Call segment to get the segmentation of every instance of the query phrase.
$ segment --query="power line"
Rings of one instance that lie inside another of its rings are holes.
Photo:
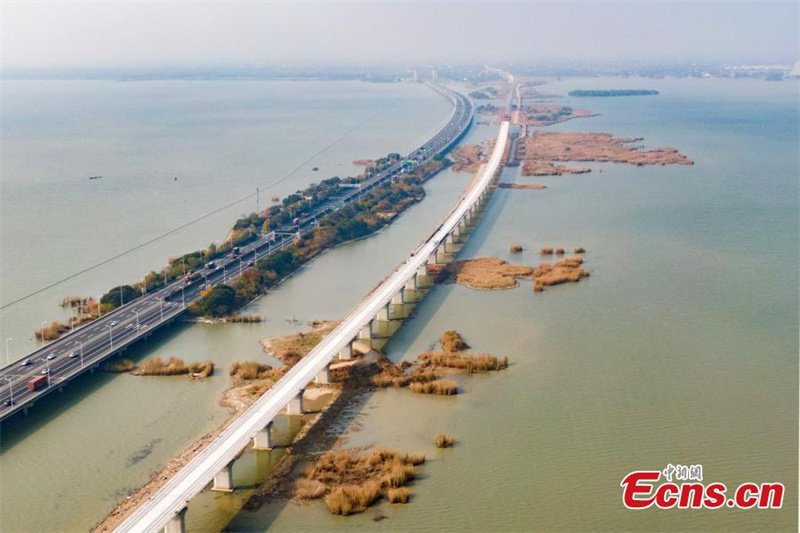
[[[1,306],[0,310],[4,310],[30,298],[95,269],[169,236],[218,213],[223,211],[252,198],[259,194],[259,187],[255,193],[250,193],[221,207],[215,209],[201,216],[126,250],[65,277],[48,285]],[[260,190],[267,190],[273,188],[286,180],[315,158],[328,150],[366,123],[381,113],[376,112],[349,129],[325,146],[299,163],[289,172]]]

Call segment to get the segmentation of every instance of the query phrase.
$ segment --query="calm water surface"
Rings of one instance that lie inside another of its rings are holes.
[[[275,503],[254,512],[237,512],[243,497],[204,493],[189,507],[189,530],[288,531],[390,530],[395,531],[641,531],[796,531],[798,343],[797,220],[798,133],[796,84],[710,80],[590,80],[557,81],[545,89],[563,94],[574,88],[639,87],[660,89],[659,97],[562,100],[575,107],[587,107],[603,114],[550,128],[644,137],[646,146],[674,145],[697,162],[694,167],[645,167],[597,164],[591,174],[536,179],[517,176],[517,169],[505,169],[504,180],[546,183],[547,190],[497,190],[461,257],[494,256],[534,264],[539,246],[586,246],[590,279],[534,294],[529,284],[503,292],[474,291],[458,286],[437,286],[387,347],[393,360],[412,359],[448,329],[459,329],[475,349],[510,357],[512,368],[499,374],[458,378],[464,393],[452,398],[432,398],[391,389],[369,395],[344,445],[380,444],[428,454],[409,506],[378,506],[389,519],[373,523],[374,510],[349,518],[330,516],[321,504]],[[4,530],[85,530],[164,462],[226,416],[216,402],[229,380],[223,371],[204,382],[124,376],[94,378],[64,393],[62,406],[37,411],[4,435],[0,508]],[[178,355],[190,360],[213,359],[223,370],[235,359],[266,359],[256,341],[265,336],[299,329],[295,322],[340,317],[436,223],[470,177],[447,171],[428,184],[428,198],[379,235],[329,252],[246,310],[267,315],[268,322],[252,325],[191,325],[156,338],[133,356]],[[733,486],[746,481],[781,481],[788,489],[781,511],[626,511],[621,504],[619,482],[630,470],[663,468],[667,463],[704,464],[705,479]],[[252,486],[277,458],[272,454],[246,454],[233,471],[238,485]],[[410,92],[432,127],[447,115],[446,105],[422,93]],[[453,450],[435,450],[432,437],[443,430],[458,439]],[[475,127],[466,142],[493,138],[495,126]],[[528,251],[511,258],[509,244],[522,243]],[[361,103],[346,118],[370,115]],[[282,436],[297,430],[282,421]],[[365,153],[361,150],[342,159],[343,164]],[[409,127],[406,138],[425,132]]]
[[[592,80],[566,80],[544,88],[562,95],[573,88],[654,87],[663,93],[656,98],[564,99],[572,107],[586,106],[603,114],[597,118],[571,121],[551,129],[607,132],[644,137],[646,146],[674,145],[697,162],[693,167],[636,167],[598,163],[591,174],[537,179],[517,176],[517,169],[505,169],[504,180],[549,185],[545,191],[499,190],[493,196],[479,228],[462,251],[462,257],[493,256],[536,264],[539,246],[586,246],[590,279],[534,294],[529,283],[511,291],[483,292],[456,286],[438,286],[388,346],[394,360],[411,359],[429,347],[445,329],[459,329],[475,349],[511,357],[512,366],[506,373],[460,378],[465,394],[446,398],[419,397],[406,391],[382,390],[371,395],[346,445],[380,444],[428,454],[423,477],[411,487],[412,503],[406,506],[379,505],[378,511],[390,517],[376,524],[374,511],[348,518],[330,516],[321,504],[278,503],[240,514],[227,528],[232,531],[343,531],[352,529],[398,531],[794,531],[797,527],[798,253],[797,196],[798,156],[797,85],[711,80]],[[750,480],[783,482],[788,490],[782,511],[626,511],[622,505],[619,481],[633,469],[662,469],[667,463],[702,464],[706,481],[721,481],[731,487]],[[443,430],[458,439],[453,450],[435,450],[432,437]],[[527,249],[521,257],[508,254],[510,243],[523,243]]]

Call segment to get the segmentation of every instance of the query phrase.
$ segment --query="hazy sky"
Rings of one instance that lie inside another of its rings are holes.
[[[0,64],[6,67],[157,66],[331,64],[434,63],[478,61],[649,60],[795,61],[798,57],[798,2],[513,2],[509,3],[453,2],[152,2],[16,2],[2,0]]]

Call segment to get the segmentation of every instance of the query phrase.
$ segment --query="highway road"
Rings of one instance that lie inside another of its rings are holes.
[[[249,264],[292,244],[291,235],[309,230],[323,217],[339,209],[385,182],[402,176],[405,172],[400,162],[310,212],[297,226],[288,224],[242,247],[238,258],[225,257],[216,259],[217,269],[203,269],[188,285],[182,278],[147,294],[61,337],[0,370],[0,422],[30,406],[36,401],[64,385],[74,378],[94,368],[102,361],[150,335],[156,329],[173,321],[185,311],[186,307],[200,298],[200,290],[230,281],[247,269]],[[472,102],[463,95],[431,83],[430,87],[449,99],[454,105],[452,114],[447,124],[429,140],[406,157],[421,163],[448,150],[460,139],[470,126],[473,115]],[[28,391],[28,381],[39,375],[48,375],[47,386],[37,391]]]
[[[246,447],[255,434],[275,418],[291,399],[302,393],[307,384],[337,356],[339,351],[355,339],[359,333],[420,269],[477,202],[487,189],[500,165],[508,139],[509,123],[503,122],[493,151],[477,180],[471,182],[469,191],[462,195],[443,223],[394,270],[386,279],[353,309],[343,321],[267,392],[237,418],[207,446],[173,476],[154,494],[137,508],[115,531],[119,533],[153,533],[162,529],[197,494]]]

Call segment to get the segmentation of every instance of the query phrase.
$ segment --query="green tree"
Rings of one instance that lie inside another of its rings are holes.
[[[100,302],[109,305],[113,309],[119,307],[125,303],[127,303],[141,296],[141,293],[129,285],[120,285],[122,286],[114,287],[102,296]]]

